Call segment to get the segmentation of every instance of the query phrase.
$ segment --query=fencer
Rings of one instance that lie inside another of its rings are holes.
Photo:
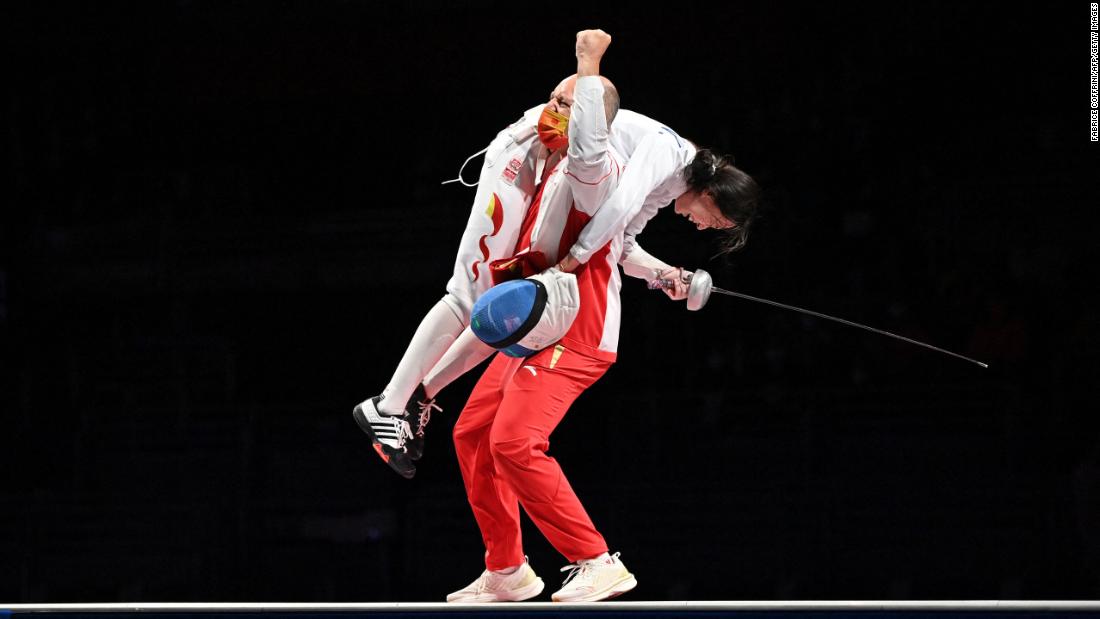
[[[424,317],[382,394],[364,400],[352,411],[357,423],[371,438],[374,450],[392,468],[407,479],[415,475],[415,461],[421,457],[427,425],[433,410],[440,410],[433,398],[442,388],[488,357],[491,351],[463,330],[469,323],[471,306],[493,283],[487,272],[489,265],[511,256],[531,201],[547,174],[562,157],[568,138],[568,124],[576,78],[571,76],[557,85],[548,103],[528,110],[521,119],[500,133],[487,149],[473,205],[445,295]],[[647,188],[640,191],[647,205],[674,198],[665,182],[653,182],[668,169],[678,170],[697,153],[693,146],[663,123],[628,110],[619,110],[608,139],[628,171],[624,179]],[[673,267],[645,252],[632,236],[623,258],[624,273],[649,281]],[[673,300],[686,297],[685,285],[665,291]],[[716,155],[702,150],[697,158],[707,167]],[[604,95],[618,97],[613,87]],[[644,176],[633,170],[649,170]]]

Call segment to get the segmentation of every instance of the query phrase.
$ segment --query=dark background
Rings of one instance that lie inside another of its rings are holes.
[[[443,391],[416,479],[403,481],[379,461],[349,415],[354,404],[381,391],[424,312],[442,295],[474,190],[438,183],[574,69],[573,34],[597,26],[615,36],[602,68],[619,86],[624,107],[658,118],[691,140],[731,153],[767,190],[769,208],[743,254],[711,262],[715,238],[662,211],[640,240],[671,263],[707,268],[719,285],[857,320],[981,358],[989,370],[862,331],[738,300],[716,297],[698,314],[626,280],[619,363],[574,405],[551,446],[598,525],[642,583],[629,599],[1096,598],[1100,593],[1100,427],[1094,405],[1100,325],[1094,306],[1098,145],[1089,141],[1088,3],[813,4],[676,2],[665,6],[503,2],[362,2],[45,3],[3,12],[3,226],[0,235],[0,339],[3,355],[0,485],[0,599],[7,602],[212,601],[435,601],[479,575],[483,552],[447,436],[477,373]],[[552,592],[563,560],[531,527],[526,550]]]

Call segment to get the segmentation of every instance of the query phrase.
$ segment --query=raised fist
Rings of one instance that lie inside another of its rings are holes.
[[[611,36],[602,30],[598,29],[586,30],[578,32],[576,36],[576,55],[578,59],[599,60],[603,56],[611,41]]]

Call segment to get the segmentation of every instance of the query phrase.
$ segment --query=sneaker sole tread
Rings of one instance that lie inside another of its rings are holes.
[[[535,581],[525,587],[516,590],[509,593],[508,597],[500,597],[499,594],[495,594],[490,598],[472,596],[464,598],[447,599],[447,603],[471,603],[516,602],[528,600],[539,595],[543,590],[545,585],[540,576]]]
[[[388,456],[384,453],[382,443],[378,441],[372,430],[368,421],[360,406],[356,406],[353,410],[353,418],[357,425],[370,439],[375,451],[378,455],[390,468],[403,477],[407,479],[412,479],[415,474],[415,466],[409,470],[402,470],[396,466],[396,461],[392,456]]]
[[[599,592],[596,592],[580,598],[562,599],[552,596],[552,601],[562,603],[585,602],[593,602],[612,599],[630,591],[637,586],[637,581],[633,575],[628,573],[627,576]]]

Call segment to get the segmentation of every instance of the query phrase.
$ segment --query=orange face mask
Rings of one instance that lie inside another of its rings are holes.
[[[567,145],[568,141],[568,124],[569,118],[551,110],[547,107],[542,111],[537,124],[537,130],[540,141],[548,148],[552,150],[558,149]]]

